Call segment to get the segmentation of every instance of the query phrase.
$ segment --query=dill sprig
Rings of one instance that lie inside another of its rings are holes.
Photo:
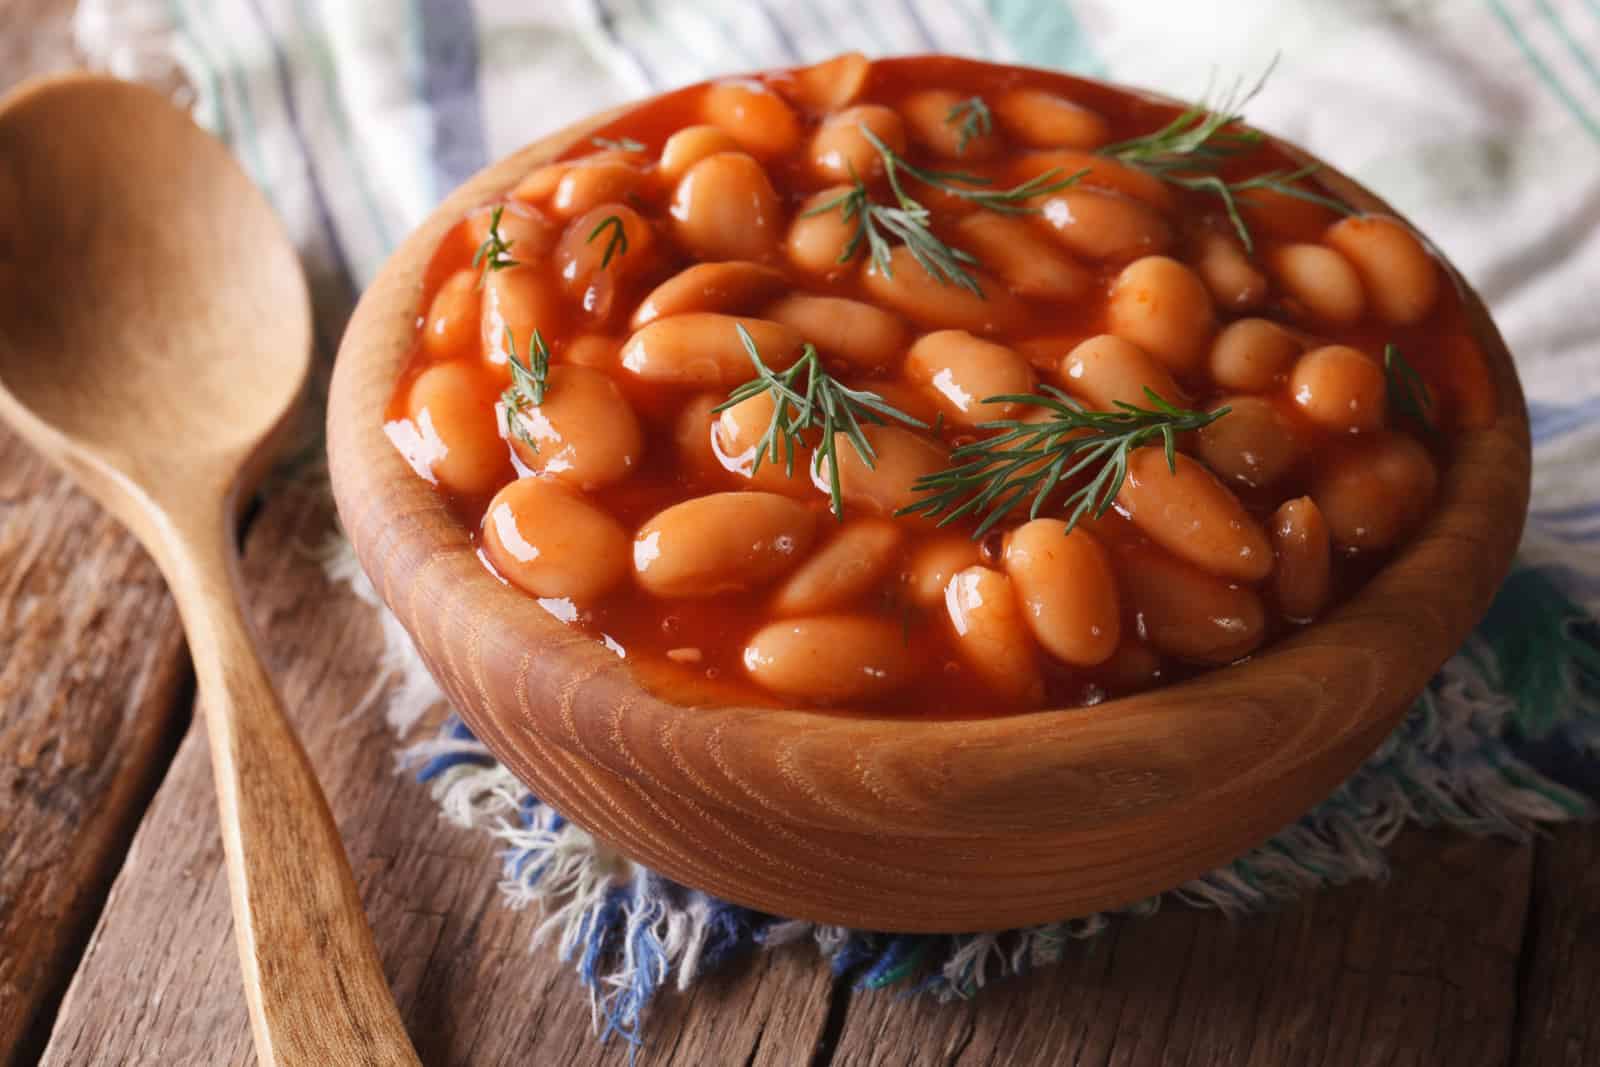
[[[547,387],[550,359],[550,352],[537,327],[531,332],[525,361],[518,354],[513,332],[506,326],[505,337],[508,364],[513,382],[502,393],[501,401],[505,405],[507,429],[534,451],[538,451],[538,445],[519,416],[525,415],[530,409],[543,403]]]
[[[1187,107],[1158,131],[1101,147],[1097,153],[1141,168],[1159,172],[1171,169],[1189,170],[1217,166],[1228,159],[1253,149],[1264,141],[1264,134],[1241,126],[1245,107],[1261,92],[1278,62],[1275,58],[1251,86],[1237,81],[1212,102],[1210,89],[1203,95],[1200,102]]]
[[[626,254],[629,248],[623,220],[618,215],[609,215],[601,220],[591,231],[586,239],[586,243],[591,243],[603,232],[611,230],[602,258],[601,269],[607,268],[615,255]]]
[[[774,371],[762,358],[752,337],[741,323],[735,326],[757,376],[731,391],[727,400],[712,410],[718,413],[760,394],[770,393],[774,402],[772,417],[757,446],[751,474],[759,470],[763,462],[783,462],[786,475],[792,476],[796,449],[805,443],[805,433],[821,431],[813,455],[813,470],[827,465],[833,514],[843,520],[836,434],[842,434],[869,469],[875,466],[876,454],[863,431],[863,423],[887,426],[889,419],[924,430],[927,425],[895,408],[875,393],[849,388],[827,373],[814,346],[806,344],[798,361],[783,372]]]
[[[967,268],[978,263],[970,253],[946,244],[934,234],[930,226],[931,211],[896,187],[896,204],[890,205],[876,203],[864,183],[858,180],[852,189],[808,211],[807,216],[838,209],[847,224],[854,222],[856,228],[842,251],[839,262],[849,262],[865,242],[874,266],[886,276],[892,276],[892,253],[895,240],[905,246],[916,262],[931,276],[946,284],[956,284],[980,296],[984,295],[978,280]]]
[[[888,182],[898,198],[904,196],[898,176],[902,172],[932,187],[996,213],[1016,215],[1038,213],[1039,207],[1028,202],[1033,198],[1053,193],[1070,186],[1090,171],[1086,168],[1065,177],[1059,177],[1062,168],[1053,168],[1005,190],[992,188],[992,180],[982,175],[953,171],[938,171],[918,167],[910,163],[863,123],[857,127],[882,158]]]
[[[599,136],[595,136],[590,138],[592,144],[600,148],[628,152],[642,152],[647,148],[643,143],[625,136],[616,139]]]
[[[945,243],[931,230],[931,211],[907,192],[902,180],[902,174],[995,213],[1018,215],[1037,212],[1030,199],[1068,187],[1088,171],[1081,171],[1060,179],[1057,167],[1007,189],[992,189],[990,179],[980,175],[924,169],[909,163],[864,124],[857,127],[880,155],[893,201],[889,205],[874,201],[866,183],[857,176],[851,189],[805,212],[811,216],[838,209],[846,223],[854,222],[856,228],[838,260],[847,263],[865,242],[875,268],[888,277],[892,276],[893,239],[897,239],[928,274],[943,283],[959,285],[982,298],[981,286],[968,267],[978,265],[973,255]]]
[[[944,120],[945,124],[958,127],[957,155],[963,155],[972,138],[989,135],[993,130],[993,116],[982,96],[975,95],[953,105],[947,112]]]
[[[1434,402],[1430,389],[1419,373],[1404,357],[1396,344],[1391,343],[1384,346],[1383,365],[1386,377],[1388,406],[1398,418],[1413,418],[1427,432],[1432,433],[1435,429],[1433,410]]]
[[[1303,188],[1297,183],[1320,169],[1316,163],[1297,168],[1281,168],[1236,181],[1227,181],[1215,172],[1227,161],[1254,150],[1266,139],[1260,132],[1241,126],[1244,108],[1259,94],[1276,65],[1276,58],[1250,87],[1238,81],[1211,103],[1204,96],[1201,102],[1187,107],[1158,131],[1102,147],[1097,153],[1145,171],[1170,184],[1187,189],[1209,193],[1221,200],[1231,223],[1247,251],[1254,251],[1254,239],[1239,209],[1238,198],[1253,191],[1266,190],[1319,205],[1348,216],[1351,208],[1336,199]]]
[[[509,253],[516,241],[506,241],[500,231],[500,224],[504,209],[503,204],[492,209],[487,235],[475,252],[471,263],[472,269],[479,270],[478,287],[482,288],[489,272],[519,265],[520,261],[512,258]]]
[[[1130,451],[1159,438],[1163,442],[1169,467],[1175,471],[1176,434],[1199,429],[1229,413],[1227,406],[1208,412],[1180,409],[1146,387],[1149,408],[1118,401],[1115,411],[1089,411],[1067,394],[1047,384],[1044,394],[1010,394],[986,398],[985,403],[1016,403],[1044,409],[1052,417],[1035,423],[1012,418],[984,423],[978,428],[999,433],[955,448],[949,469],[919,478],[913,489],[930,495],[895,514],[924,514],[944,526],[966,515],[984,515],[972,536],[979,539],[1031,496],[1030,519],[1037,518],[1058,485],[1085,475],[1088,479],[1063,501],[1068,531],[1087,516],[1103,516],[1124,484]]]

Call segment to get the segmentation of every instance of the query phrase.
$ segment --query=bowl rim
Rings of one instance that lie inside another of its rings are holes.
[[[1018,832],[1135,832],[1180,803],[1197,815],[1233,811],[1226,841],[1174,856],[1159,892],[1179,869],[1194,877],[1265,839],[1329,794],[1391,731],[1422,688],[1482,617],[1510,564],[1526,514],[1531,465],[1527,414],[1512,358],[1481,300],[1440,252],[1437,258],[1457,288],[1497,394],[1494,423],[1458,434],[1454,461],[1441,472],[1433,513],[1388,563],[1327,616],[1245,660],[1174,684],[1093,705],[951,720],[793,708],[685,705],[655,696],[601,643],[562,624],[482,566],[468,530],[390,445],[378,417],[413,346],[425,267],[441,237],[464,213],[501,195],[526,173],[647,100],[572,124],[489,165],[457,188],[401,243],[361,299],[337,355],[327,408],[330,472],[341,521],[380,597],[403,621],[426,660],[458,694],[477,694],[457,708],[469,727],[525,782],[538,778],[557,809],[584,808],[581,776],[555,783],[550,765],[589,764],[651,793],[679,797],[706,792],[678,751],[691,746],[711,753],[727,787],[720,815],[760,808],[805,833],[861,833],[860,803],[869,806],[887,834],[972,839]],[[696,868],[666,845],[641,844],[625,823],[590,811],[590,830],[629,841],[635,857],[673,878]],[[1399,213],[1354,181],[1299,148],[1268,136],[1293,157],[1322,166],[1314,177],[1325,189],[1363,212]],[[516,664],[516,708],[497,707],[478,664],[487,656]],[[1169,98],[1057,72],[1023,68],[1067,83],[1101,84],[1170,104]],[[454,656],[451,634],[468,631],[473,657]],[[726,896],[757,907],[764,903],[735,889]],[[851,921],[851,913],[817,911],[832,921]],[[919,777],[908,807],[906,775]],[[1109,775],[1105,766],[1147,768]]]

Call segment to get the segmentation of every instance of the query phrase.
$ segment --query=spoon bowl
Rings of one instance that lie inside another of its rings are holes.
[[[129,526],[151,552],[170,584],[187,632],[211,751],[244,986],[260,1063],[281,1066],[417,1064],[389,991],[332,815],[258,656],[239,602],[233,515],[268,465],[272,444],[289,423],[311,367],[311,320],[307,290],[293,246],[268,203],[220,146],[153,90],[105,78],[76,75],[24,84],[0,105],[0,416]]]
[[[305,283],[295,251],[270,207],[223,147],[152,89],[107,79],[70,76],[25,87],[8,101],[0,134],[0,214],[7,222],[0,257],[12,264],[0,293],[0,379],[5,385],[8,418],[33,425],[28,436],[46,435],[82,463],[75,474],[117,474],[161,499],[194,493],[199,479],[212,490],[223,477],[248,494],[261,464],[234,476],[282,427],[305,383],[311,363],[311,317]]]

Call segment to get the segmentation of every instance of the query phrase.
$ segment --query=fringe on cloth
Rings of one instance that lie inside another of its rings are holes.
[[[1257,911],[1316,889],[1387,877],[1386,848],[1406,826],[1448,826],[1476,834],[1526,840],[1540,825],[1593,816],[1595,802],[1549,768],[1578,765],[1589,775],[1600,752],[1600,655],[1592,622],[1538,569],[1515,571],[1469,643],[1445,664],[1398,728],[1371,758],[1318,807],[1253,851],[1164,895],[1136,902],[1114,914],[1137,917],[1155,914],[1164,899],[1234,915]],[[668,984],[681,990],[741,952],[811,941],[836,975],[854,973],[858,989],[899,985],[944,999],[970,997],[991,981],[1060,962],[1071,943],[1101,934],[1114,916],[1103,912],[1019,930],[963,935],[891,935],[788,920],[739,907],[673,883],[623,857],[535,798],[452,714],[435,736],[404,748],[398,765],[429,785],[445,819],[491,835],[502,843],[500,890],[510,907],[538,906],[544,915],[530,947],[552,941],[589,992],[596,1030],[639,1045],[646,1008]],[[443,699],[398,623],[384,610],[389,721],[403,733]],[[328,557],[328,572],[382,609],[347,547],[341,544]]]

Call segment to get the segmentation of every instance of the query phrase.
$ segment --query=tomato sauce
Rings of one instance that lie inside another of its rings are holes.
[[[891,561],[868,587],[819,613],[891,624],[903,648],[883,670],[839,652],[845,671],[878,672],[852,696],[770,687],[750,664],[752,635],[775,622],[773,599],[787,575],[701,596],[652,596],[628,572],[591,598],[534,594],[557,617],[607,642],[653,689],[688,703],[804,704],[933,717],[1000,714],[1032,707],[1078,707],[1223,666],[1177,652],[1149,613],[1160,608],[1136,595],[1127,570],[1152,553],[1174,555],[1119,503],[1072,534],[1094,538],[1117,576],[1118,650],[1101,663],[1067,664],[1038,644],[1039,627],[1012,624],[1039,674],[1040,686],[1010,693],[978,669],[944,598],[930,603],[911,594],[911,559],[938,533],[928,520],[887,515],[846,500],[842,518],[893,521],[903,533]],[[1368,274],[1364,311],[1352,322],[1320,319],[1274,265],[1290,245],[1324,244],[1341,211],[1276,194],[1239,193],[1238,203],[1254,248],[1247,252],[1215,191],[1167,181],[1147,168],[1167,206],[1152,209],[1169,237],[1148,252],[1194,266],[1201,234],[1224,235],[1268,285],[1246,308],[1225,307],[1213,292],[1204,349],[1232,321],[1248,317],[1279,323],[1305,352],[1331,344],[1350,346],[1380,365],[1387,346],[1397,346],[1429,404],[1425,424],[1397,403],[1391,367],[1380,427],[1351,432],[1308,418],[1287,365],[1259,395],[1275,409],[1296,451],[1286,470],[1265,485],[1222,479],[1246,516],[1266,534],[1280,504],[1306,496],[1330,513],[1329,588],[1323,611],[1365,581],[1417,525],[1457,431],[1490,422],[1496,405],[1491,381],[1469,332],[1461,300],[1441,266],[1424,315],[1403,324],[1377,315]],[[651,290],[704,259],[685,243],[679,180],[662,176],[659,160],[673,133],[710,122],[709,86],[695,86],[648,101],[604,125],[498,206],[547,238],[525,236],[505,253],[532,284],[559,295],[535,321],[550,354],[552,397],[562,390],[560,368],[582,364],[607,377],[638,424],[641,443],[625,477],[571,490],[632,536],[665,509],[708,494],[762,489],[741,473],[689,459],[705,452],[715,423],[684,414],[722,401],[755,371],[713,384],[677,385],[640,377],[617,354],[636,332],[629,318]],[[781,105],[796,126],[785,145],[749,149],[778,199],[777,234],[758,261],[783,273],[778,291],[714,312],[754,318],[785,292],[840,297],[884,308],[867,282],[875,268],[866,250],[824,275],[796,264],[784,243],[809,197],[841,183],[820,173],[810,146],[829,112],[877,104],[907,115],[932,88],[983,100],[992,115],[982,151],[958,158],[938,153],[909,121],[902,158],[913,167],[974,176],[1001,190],[1017,185],[1061,112],[1023,106],[1020,89],[1054,94],[1104,123],[1096,145],[1062,146],[1082,153],[1161,130],[1181,109],[1116,89],[1051,73],[938,57],[875,61],[848,100],[818,101],[817,81],[801,72],[775,72],[752,79],[762,107]],[[490,502],[518,477],[541,477],[513,452],[502,394],[514,379],[494,353],[504,332],[490,327],[488,288],[510,283],[477,261],[491,205],[485,205],[449,231],[427,267],[417,345],[386,414],[391,435],[481,539]],[[1080,299],[1029,296],[982,262],[985,295],[1010,313],[975,334],[1019,353],[1038,384],[1077,393],[1061,362],[1082,340],[1113,331],[1112,294],[1133,255],[1096,259],[1055,243],[1090,279]],[[548,186],[565,164],[598,158],[620,163],[620,193],[595,209],[631,208],[645,224],[605,269],[575,262],[571,249],[598,249],[590,212],[565,210]],[[907,380],[895,366],[862,370],[823,350],[821,363],[844,386],[891,392],[895,405],[939,412],[938,385]],[[1225,585],[1259,613],[1247,654],[1308,621],[1286,618],[1276,605],[1274,567],[1261,579],[1203,573],[1205,588]],[[1399,471],[1387,482],[1358,470],[1335,485],[1331,459],[1384,434],[1405,437],[1422,448],[1372,469]],[[962,248],[961,220],[981,211],[902,173],[904,190],[930,210],[929,230],[943,245]],[[463,287],[456,314],[473,316],[470,344],[441,352],[425,342],[425,330],[448,327],[434,298],[463,272],[484,273],[486,287]],[[1201,358],[1168,364],[1184,408],[1205,413],[1229,401]],[[1234,183],[1300,165],[1265,142],[1231,156],[1209,172]],[[785,492],[813,515],[814,539],[788,570],[790,574],[839,530],[827,491]],[[1006,532],[1026,519],[1026,507],[976,541],[973,564],[1005,573]],[[996,433],[936,415],[923,435],[950,449]],[[891,309],[904,323],[907,346],[939,328],[937,307],[924,316]],[[743,130],[728,128],[737,152],[762,137],[783,140],[783,122]],[[1048,242],[1056,241],[1037,198],[1017,215]],[[444,398],[421,377],[446,363],[460,368]],[[1404,531],[1379,549],[1359,545],[1380,519]],[[1065,482],[1040,515],[1064,519],[1061,502],[1083,478]],[[880,175],[865,179],[874,202],[892,204],[893,194]],[[1398,501],[1424,463],[1428,465],[1415,501]],[[1192,431],[1176,440],[1180,456],[1202,451]],[[942,532],[972,535],[978,521],[966,516]],[[1404,510],[1366,523],[1360,507]],[[1316,192],[1315,175],[1297,178],[1296,187]],[[520,586],[516,567],[501,567],[501,577]],[[517,524],[533,530],[540,516],[517,515]],[[495,571],[496,544],[479,553]],[[1092,174],[1073,189],[1100,188]],[[464,466],[446,468],[440,448]],[[520,353],[531,338],[511,337]]]

